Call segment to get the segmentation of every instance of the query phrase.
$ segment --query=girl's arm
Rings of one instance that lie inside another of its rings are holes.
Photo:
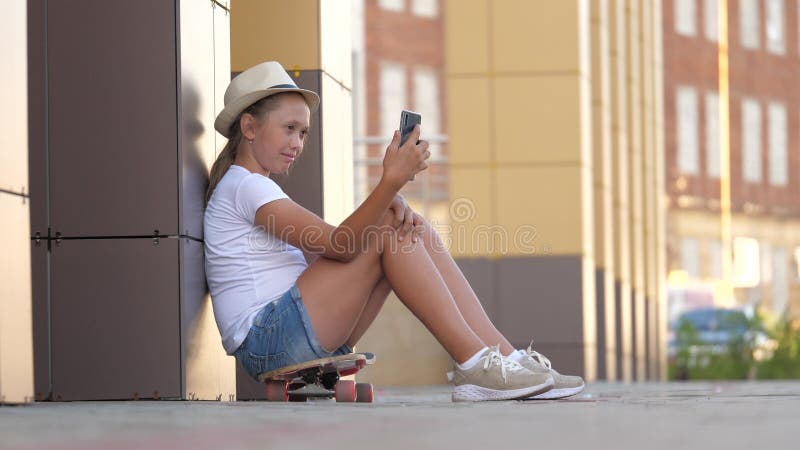
[[[399,132],[395,132],[393,139],[386,151],[383,163],[384,170],[380,182],[361,205],[337,227],[328,224],[315,214],[289,199],[276,200],[260,207],[256,213],[255,222],[277,237],[306,252],[318,254],[328,258],[344,261],[351,260],[365,249],[369,231],[378,224],[398,192],[413,175],[427,168],[425,161],[430,155],[427,141],[417,141],[420,133],[418,125],[403,147],[399,148]]]

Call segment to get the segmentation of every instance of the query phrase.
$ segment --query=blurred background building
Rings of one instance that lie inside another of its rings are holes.
[[[519,348],[530,344],[551,358],[557,369],[593,380],[657,380],[667,374],[667,323],[683,310],[701,306],[759,308],[796,317],[800,314],[800,236],[798,182],[800,41],[798,0],[303,0],[141,0],[12,0],[0,19],[3,99],[2,142],[0,205],[4,250],[0,311],[0,401],[166,398],[230,400],[262,398],[264,392],[223,353],[213,321],[202,268],[202,197],[209,167],[225,142],[211,126],[230,77],[264,60],[279,60],[299,85],[320,92],[323,106],[314,113],[305,151],[289,175],[275,178],[293,198],[331,223],[341,223],[381,177],[383,150],[404,108],[423,113],[423,138],[432,141],[431,167],[402,191],[441,234],[496,325]],[[362,376],[379,385],[443,384],[452,361],[422,325],[392,296],[358,348],[378,353],[380,361]]]
[[[794,0],[740,0],[727,2],[727,44],[729,64],[729,92],[719,92],[720,73],[716,64],[720,51],[719,1],[713,0],[665,0],[663,11],[664,18],[666,183],[668,198],[667,232],[670,305],[670,318],[674,319],[683,310],[703,306],[763,308],[777,315],[800,316],[800,275],[798,268],[800,233],[800,183],[800,161],[798,157],[800,120],[800,34],[797,27],[800,4]],[[720,120],[720,96],[729,106],[729,121]],[[730,186],[729,194],[720,188],[726,184]]]

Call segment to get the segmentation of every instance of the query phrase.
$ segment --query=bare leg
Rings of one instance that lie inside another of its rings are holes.
[[[390,284],[386,278],[382,277],[375,286],[369,296],[362,312],[355,327],[348,338],[346,342],[349,347],[354,347],[374,321],[392,289]]]
[[[400,243],[393,234],[376,239],[371,243],[368,251],[347,263],[321,258],[310,265],[297,281],[317,337],[324,348],[333,350],[351,339],[356,329],[365,310],[367,301],[379,280],[384,274],[402,302],[417,316],[456,361],[463,362],[486,345],[466,322],[424,245],[407,239]]]
[[[515,350],[505,337],[498,331],[487,315],[475,293],[436,232],[425,220],[420,235],[433,262],[444,280],[462,315],[472,330],[488,345],[499,345],[502,353],[506,356]]]

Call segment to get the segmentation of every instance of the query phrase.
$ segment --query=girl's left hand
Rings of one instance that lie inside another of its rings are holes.
[[[402,241],[404,236],[411,235],[413,242],[416,242],[417,238],[416,234],[412,234],[412,232],[417,225],[421,224],[420,219],[408,205],[404,198],[399,194],[397,194],[390,205],[389,209],[393,211],[395,220],[393,225],[397,229],[398,235],[398,239]]]

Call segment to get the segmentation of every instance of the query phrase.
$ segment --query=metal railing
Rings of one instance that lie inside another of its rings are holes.
[[[428,161],[428,169],[417,175],[415,180],[407,184],[401,193],[409,202],[413,202],[423,216],[429,217],[431,207],[436,203],[446,202],[449,196],[448,189],[448,157],[440,155],[434,155]],[[383,152],[386,146],[390,143],[390,139],[382,136],[364,136],[354,138],[354,200],[356,205],[360,204],[379,181],[382,173]],[[449,138],[445,135],[438,134],[424,136],[426,140],[432,144],[447,144]],[[358,156],[371,154],[368,150],[370,146],[376,146],[381,150],[375,150],[373,154],[380,152],[380,156]]]

